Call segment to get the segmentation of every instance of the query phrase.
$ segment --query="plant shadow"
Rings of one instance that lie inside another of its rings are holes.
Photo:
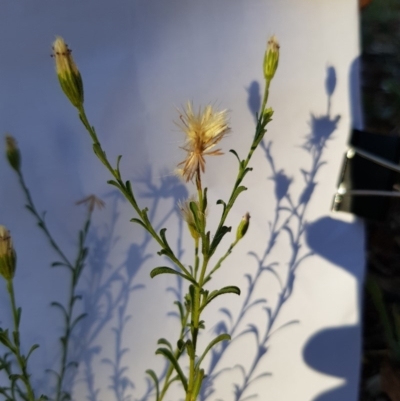
[[[212,350],[211,359],[207,370],[209,374],[203,384],[200,400],[205,401],[214,393],[217,380],[223,374],[235,368],[241,373],[241,381],[233,384],[234,401],[242,401],[259,396],[251,390],[252,384],[258,380],[271,376],[271,372],[265,371],[261,364],[269,349],[271,337],[280,330],[290,325],[300,323],[296,318],[278,326],[278,318],[283,308],[289,301],[293,292],[298,269],[314,252],[305,248],[305,235],[307,224],[307,210],[318,183],[317,177],[321,169],[326,163],[323,156],[329,140],[331,140],[340,120],[340,116],[331,114],[331,100],[336,87],[336,71],[331,65],[326,70],[325,90],[327,97],[327,109],[325,114],[318,116],[311,114],[310,131],[301,146],[310,158],[310,168],[300,168],[298,175],[303,179],[303,186],[297,198],[293,193],[292,187],[293,177],[289,177],[274,159],[271,142],[262,144],[262,148],[271,172],[269,179],[274,182],[275,193],[274,216],[268,227],[269,233],[264,253],[249,252],[249,256],[255,260],[256,270],[245,274],[247,285],[244,300],[236,317],[229,308],[219,309],[223,317],[214,328],[216,335],[226,331],[233,339]],[[221,362],[234,343],[243,336],[251,336],[255,346],[255,351],[248,366],[238,365],[231,368],[223,368]],[[278,284],[279,290],[276,303],[272,304],[268,298],[257,295],[256,289],[261,286],[262,278],[267,274],[273,276]],[[248,95],[248,106],[253,115],[260,105],[260,85],[254,80],[247,89]],[[273,251],[280,240],[286,241],[289,240],[288,256],[286,260],[274,260]],[[266,317],[263,323],[244,325],[245,318],[255,307]]]

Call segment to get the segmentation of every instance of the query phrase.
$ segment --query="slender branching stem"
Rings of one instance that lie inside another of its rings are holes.
[[[85,245],[90,226],[93,209],[89,208],[87,217],[84,223],[83,228],[80,232],[82,235],[79,241],[79,247],[75,263],[71,271],[69,295],[67,308],[65,318],[65,327],[63,336],[61,338],[62,348],[62,352],[60,366],[60,372],[57,377],[56,396],[56,401],[62,401],[64,392],[63,390],[63,386],[68,365],[68,355],[71,335],[74,325],[79,317],[74,320],[74,308],[77,297],[76,289],[84,264],[86,258]]]
[[[64,333],[61,339],[62,347],[60,367],[60,371],[57,375],[56,394],[55,401],[61,401],[63,398],[63,384],[67,368],[68,358],[68,353],[70,338],[74,322],[73,317],[76,298],[76,287],[83,268],[86,255],[85,247],[85,243],[89,228],[93,209],[89,208],[88,216],[84,223],[83,227],[81,231],[82,237],[79,242],[78,252],[75,263],[71,262],[59,246],[49,230],[44,219],[44,215],[39,214],[33,200],[29,189],[25,182],[21,169],[17,169],[17,173],[19,182],[25,196],[28,210],[34,215],[37,220],[39,228],[41,228],[52,247],[61,259],[62,263],[67,267],[71,274],[70,281],[69,297],[67,303],[65,318],[65,324]]]
[[[95,131],[88,121],[83,105],[79,110],[80,119],[93,140],[93,146],[95,154],[106,167],[115,179],[115,183],[117,187],[134,208],[140,219],[142,225],[163,249],[167,257],[187,275],[192,276],[186,268],[178,259],[172,251],[171,249],[167,249],[166,245],[160,235],[158,235],[148,218],[146,209],[142,210],[140,209],[132,191],[129,182],[125,183],[123,182],[118,165],[116,169],[114,169],[109,162],[105,153],[102,148]]]
[[[162,401],[171,383],[171,377],[174,371],[174,367],[170,362],[169,365],[166,375],[164,379],[164,384],[161,390],[159,398],[160,399],[156,401]],[[187,321],[189,316],[189,312],[188,309],[185,313],[182,323],[181,330],[179,338],[179,340],[184,340],[186,329]],[[182,351],[177,348],[176,348],[174,352],[174,357],[178,360],[182,353]]]
[[[17,173],[21,187],[24,193],[27,203],[27,207],[30,212],[34,215],[38,222],[38,225],[42,230],[49,241],[51,245],[58,255],[59,255],[63,262],[71,268],[72,264],[60,248],[54,239],[49,230],[46,224],[44,217],[41,216],[37,210],[31,196],[29,189],[26,184],[21,170],[19,169]]]
[[[28,401],[35,401],[34,392],[30,380],[30,376],[27,371],[27,360],[21,352],[20,341],[20,330],[19,332],[20,316],[21,310],[17,308],[15,298],[14,288],[12,279],[7,279],[7,290],[10,298],[12,315],[13,317],[13,338],[14,346],[12,350],[16,358],[18,364],[21,371],[21,379],[25,386],[27,392],[26,396]]]

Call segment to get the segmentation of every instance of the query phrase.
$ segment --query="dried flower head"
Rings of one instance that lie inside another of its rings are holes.
[[[12,240],[10,233],[5,226],[0,225],[0,273],[3,277],[3,278],[7,280],[11,280],[14,276],[16,267],[16,255],[15,251],[13,247]]]
[[[186,139],[182,149],[187,152],[187,158],[177,165],[182,167],[179,171],[186,181],[193,180],[196,174],[205,171],[205,163],[204,156],[214,156],[223,154],[220,149],[214,149],[215,145],[230,131],[227,120],[227,110],[219,111],[215,111],[211,105],[206,106],[203,111],[200,107],[198,113],[194,112],[192,104],[188,101],[186,109],[181,113],[180,122],[175,122],[178,126],[186,135]]]
[[[5,139],[6,141],[6,154],[8,161],[10,165],[15,171],[19,171],[20,169],[20,161],[21,163],[20,153],[17,144],[16,140],[10,135],[6,135]]]
[[[72,57],[71,52],[67,45],[61,37],[57,37],[53,45],[53,56],[55,60],[57,75],[62,89],[73,105],[78,108],[83,106],[84,99],[83,82],[79,71]]]
[[[96,207],[100,210],[105,206],[105,202],[103,201],[99,198],[92,194],[85,198],[81,200],[76,202],[76,205],[84,204],[88,206],[88,208],[89,212],[93,212],[93,211]]]

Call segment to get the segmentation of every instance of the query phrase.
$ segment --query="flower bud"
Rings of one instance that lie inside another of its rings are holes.
[[[200,239],[200,234],[196,226],[195,218],[193,214],[193,212],[190,207],[190,202],[195,202],[197,205],[197,209],[199,209],[199,207],[198,203],[193,196],[186,200],[178,203],[178,206],[181,212],[181,214],[189,229],[189,231],[192,237],[196,240]]]
[[[246,213],[243,217],[237,229],[236,236],[236,241],[238,241],[243,238],[247,231],[249,226],[250,218],[250,214],[248,213]]]
[[[268,108],[266,108],[263,112],[263,117],[262,121],[264,126],[272,120],[272,117],[274,113],[274,110],[270,107]]]
[[[5,226],[0,225],[0,273],[4,279],[9,280],[13,279],[15,273],[16,265],[16,254],[14,250],[10,233]]]
[[[78,108],[82,107],[84,100],[83,82],[79,71],[72,57],[71,52],[67,45],[61,37],[57,37],[53,45],[53,56],[55,60],[57,75],[62,89],[73,105]]]
[[[263,64],[264,72],[264,76],[267,81],[270,81],[274,76],[278,66],[279,60],[279,49],[280,47],[278,42],[276,36],[272,36],[269,40],[268,43],[264,58],[264,66]]]
[[[20,169],[20,163],[21,163],[20,159],[20,154],[16,141],[12,136],[8,135],[6,135],[6,154],[8,161],[10,165],[15,171],[19,171]]]

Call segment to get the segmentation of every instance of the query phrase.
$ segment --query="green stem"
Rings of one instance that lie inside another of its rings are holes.
[[[194,358],[190,357],[189,366],[189,376],[188,389],[186,395],[186,401],[192,401],[193,399],[193,393],[195,377],[195,362]]]
[[[17,173],[21,187],[25,195],[27,203],[28,210],[35,216],[38,221],[38,225],[42,230],[45,234],[51,245],[66,265],[70,268],[73,268],[71,263],[59,247],[49,231],[45,222],[44,218],[41,217],[36,208],[34,204],[29,190],[26,184],[21,170],[18,170]]]
[[[199,251],[198,253],[199,247],[199,239],[197,238],[195,238],[195,255],[194,272],[194,279],[197,280],[197,277],[199,265]]]
[[[20,344],[20,334],[19,330],[20,312],[16,306],[14,288],[12,278],[7,281],[7,290],[10,297],[13,320],[14,330],[13,335],[15,350],[14,348],[13,352],[16,358],[19,366],[21,370],[21,376],[26,388],[27,394],[27,399],[30,401],[35,401],[34,392],[31,385],[30,380],[30,376],[27,371],[27,362],[25,358],[21,353]]]
[[[264,111],[268,100],[269,94],[269,90],[270,82],[271,82],[270,80],[266,80],[266,82],[263,99],[262,105],[260,111],[260,116],[262,116],[262,114]]]
[[[62,351],[60,373],[57,378],[56,395],[56,400],[59,401],[62,399],[62,387],[65,374],[67,367],[67,362],[69,341],[72,329],[71,325],[73,313],[73,308],[75,301],[75,291],[76,285],[83,267],[84,258],[82,258],[85,242],[90,224],[92,211],[90,211],[81,231],[82,231],[83,235],[82,239],[79,243],[78,255],[74,265],[71,263],[54,239],[46,225],[44,218],[41,217],[36,208],[29,190],[25,182],[22,171],[19,169],[17,173],[21,187],[25,195],[28,208],[38,221],[38,225],[42,230],[53,248],[68,268],[71,273],[71,278],[70,291],[66,317],[65,324],[65,330],[62,345]]]
[[[237,244],[240,240],[241,239],[237,239],[236,241],[231,244],[226,253],[220,258],[215,266],[206,277],[205,276],[204,282],[208,282],[210,279],[213,273],[220,268],[222,264],[225,260],[231,253],[233,249]]]
[[[80,118],[83,124],[93,140],[93,145],[95,149],[95,154],[106,167],[115,179],[118,185],[118,188],[133,207],[140,218],[143,226],[162,248],[166,252],[166,256],[186,274],[190,277],[190,273],[176,257],[172,251],[168,250],[161,237],[156,232],[151,223],[147,217],[147,209],[141,210],[138,205],[134,196],[128,185],[123,182],[119,169],[113,169],[106,156],[105,151],[104,153],[95,131],[88,121],[84,108],[82,107],[78,109]]]
[[[171,383],[170,380],[171,376],[174,371],[174,367],[170,362],[168,370],[166,374],[163,387],[160,393],[159,400],[155,400],[158,401],[162,401]],[[187,322],[189,315],[189,311],[186,311],[184,319],[183,319],[179,340],[183,340],[185,336],[185,331]],[[182,351],[181,351],[177,348],[174,353],[175,358],[178,360],[182,353]]]
[[[188,388],[185,400],[188,401],[195,401],[195,395],[193,392],[195,384],[196,377],[196,373],[199,374],[199,367],[196,368],[196,357],[197,341],[199,330],[201,311],[201,304],[200,300],[204,282],[205,275],[207,268],[209,260],[208,256],[204,254],[198,285],[194,287],[194,297],[193,302],[191,306],[191,332],[193,348],[193,353],[189,355],[189,375]]]
[[[246,159],[240,162],[238,174],[232,191],[228,202],[222,214],[220,222],[214,236],[214,239],[219,237],[222,228],[230,211],[232,208],[237,196],[235,194],[237,189],[240,185],[244,178],[247,172],[247,168],[250,161],[255,150],[258,146],[260,142],[259,135],[263,135],[263,131],[265,128],[262,123],[263,119],[263,112],[266,106],[269,94],[270,79],[266,81],[266,82],[263,100],[258,121],[255,135],[250,149]],[[211,248],[214,249],[214,248],[211,244]]]
[[[67,367],[67,362],[70,338],[73,327],[73,315],[76,298],[75,292],[84,264],[86,253],[84,252],[86,240],[90,225],[93,209],[89,209],[87,217],[84,223],[83,228],[80,232],[83,234],[79,241],[79,247],[77,257],[71,273],[70,287],[67,310],[65,318],[65,330],[62,339],[62,353],[60,367],[60,373],[58,376],[56,391],[56,401],[61,401],[63,397],[63,384]]]
[[[86,115],[83,105],[79,108],[78,109],[81,120],[91,137],[94,144],[99,144],[99,143],[96,132],[95,133],[94,127],[91,126],[89,121]]]

